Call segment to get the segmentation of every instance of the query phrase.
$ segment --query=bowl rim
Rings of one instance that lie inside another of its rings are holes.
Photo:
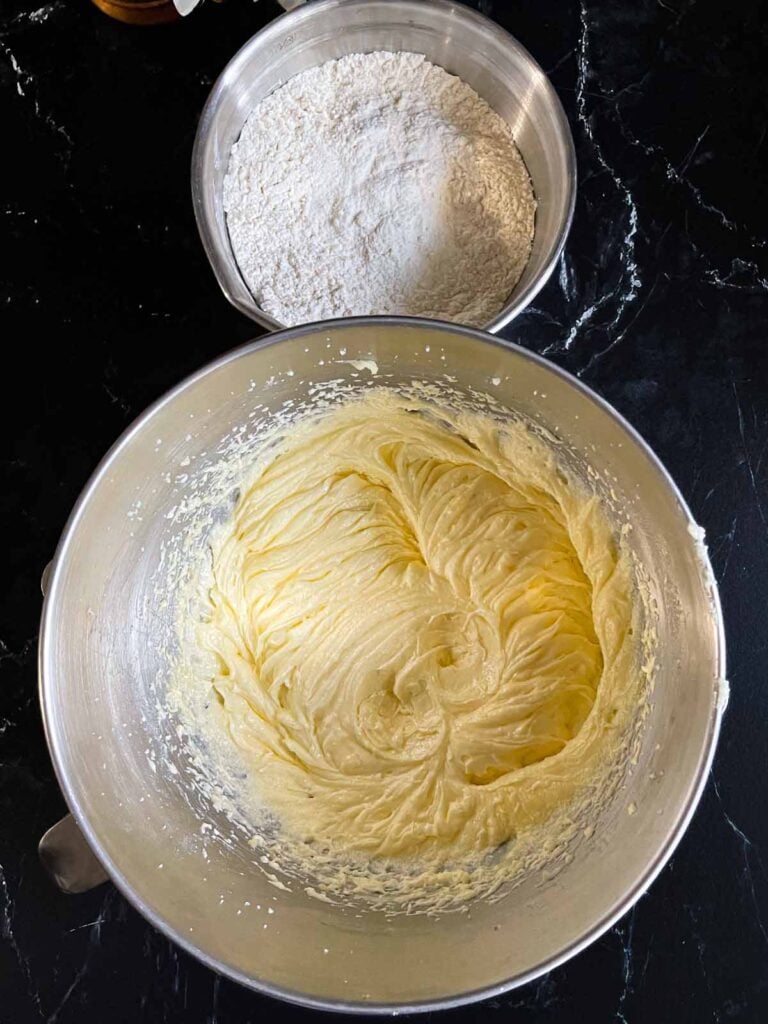
[[[727,700],[725,631],[718,589],[706,547],[698,551],[702,575],[709,589],[712,622],[716,639],[715,679],[720,682],[720,692],[713,695],[712,713],[686,797],[674,815],[652,859],[621,898],[576,940],[526,972],[491,985],[442,998],[409,1002],[379,1003],[321,998],[259,980],[205,952],[154,910],[125,878],[86,819],[77,793],[78,785],[68,774],[66,747],[58,733],[57,712],[52,689],[55,666],[51,644],[55,607],[70,542],[90,499],[134,435],[140,432],[159,410],[221,368],[258,350],[313,334],[363,327],[425,328],[460,335],[464,340],[513,352],[566,382],[614,420],[657,470],[687,519],[693,545],[698,527],[682,494],[659,458],[632,425],[602,397],[566,370],[521,346],[479,330],[435,320],[401,317],[357,317],[315,322],[271,333],[228,351],[184,378],[147,407],[128,427],[106,453],[83,488],[66,523],[52,561],[49,583],[43,602],[38,653],[39,694],[44,730],[55,773],[67,804],[87,842],[120,892],[153,927],[209,968],[251,990],[307,1008],[370,1016],[425,1012],[459,1007],[503,994],[528,983],[566,962],[600,937],[640,899],[670,859],[689,824],[703,792],[715,751]]]
[[[232,252],[235,275],[230,274],[229,260],[219,250],[217,231],[208,214],[203,176],[206,148],[221,98],[229,84],[228,77],[236,64],[253,47],[269,41],[270,36],[279,34],[291,24],[321,15],[329,9],[364,6],[368,0],[313,0],[312,4],[302,4],[272,20],[248,39],[233,55],[219,74],[206,100],[199,119],[192,150],[190,177],[192,204],[199,236],[218,285],[229,303],[250,319],[271,331],[289,329],[287,325],[275,319],[258,305],[243,277]],[[430,0],[429,6],[470,23],[481,25],[509,49],[516,51],[539,79],[550,103],[559,137],[565,149],[567,200],[564,213],[548,258],[535,278],[512,300],[508,300],[496,316],[477,330],[497,333],[530,305],[550,278],[563,250],[571,228],[575,210],[578,173],[573,135],[561,101],[547,74],[531,54],[511,33],[482,13],[452,0]],[[245,301],[235,294],[231,283],[236,274],[251,301]],[[423,0],[398,0],[419,9],[423,7]]]

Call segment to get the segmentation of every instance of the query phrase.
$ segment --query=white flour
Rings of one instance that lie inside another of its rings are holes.
[[[270,95],[252,112],[232,152],[224,187],[224,203],[234,254],[245,279],[261,307],[286,325],[349,315],[392,314],[427,316],[473,325],[485,324],[499,312],[518,280],[529,257],[534,227],[535,203],[530,180],[509,126],[465,83],[416,54],[379,52],[347,56],[301,73]]]

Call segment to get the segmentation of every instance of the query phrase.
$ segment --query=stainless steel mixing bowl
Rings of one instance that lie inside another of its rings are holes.
[[[251,987],[313,1006],[370,1011],[425,1009],[458,1004],[518,986],[567,959],[601,934],[642,894],[670,855],[694,811],[713,755],[723,703],[724,642],[717,593],[685,503],[660,463],[628,424],[584,385],[538,357],[479,332],[423,320],[362,318],[286,330],[227,354],[180,384],[141,416],[111,450],[88,483],[71,517],[57,552],[44,607],[40,651],[41,697],[49,745],[64,795],[91,848],[122,892],[155,926],[210,966]],[[161,709],[165,653],[173,642],[172,611],[166,600],[164,546],[185,529],[185,502],[217,457],[218,444],[235,429],[254,433],[253,409],[278,411],[286,401],[305,401],[317,382],[337,380],[354,396],[374,383],[395,389],[417,379],[445,386],[447,373],[463,393],[489,393],[506,407],[539,422],[560,438],[562,454],[582,475],[588,462],[601,473],[593,482],[607,503],[629,515],[633,528],[628,535],[658,607],[658,675],[636,765],[612,799],[590,840],[585,839],[554,877],[532,876],[496,904],[477,903],[467,915],[393,917],[371,912],[358,916],[308,896],[300,886],[288,893],[272,887],[245,840],[228,847],[200,825],[207,821],[226,834],[227,819],[199,803],[180,760],[172,771],[147,756],[172,728]],[[71,831],[63,840],[66,853],[74,848]]]
[[[533,246],[529,262],[505,306],[484,329],[495,333],[530,303],[548,279],[564,245],[572,219],[576,185],[575,155],[570,131],[559,100],[542,69],[517,41],[487,18],[459,4],[432,0],[319,0],[278,18],[255,36],[233,57],[216,83],[201,116],[192,161],[192,196],[200,236],[215,274],[227,299],[245,314],[270,330],[283,326],[258,307],[237,266],[230,243],[222,200],[223,184],[231,149],[252,109],[284,81],[307,68],[350,53],[381,50],[417,52],[465,80],[512,126],[516,141],[527,166],[538,202]]]

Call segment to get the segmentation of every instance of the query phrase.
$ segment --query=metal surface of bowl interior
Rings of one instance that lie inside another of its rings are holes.
[[[228,64],[213,89],[201,116],[192,161],[192,196],[199,232],[217,280],[229,301],[249,317],[271,330],[282,326],[259,307],[243,279],[232,252],[223,205],[223,185],[231,150],[253,108],[287,79],[308,68],[349,53],[381,50],[417,52],[466,81],[510,124],[531,177],[538,204],[533,245],[529,262],[503,310],[484,328],[495,333],[530,303],[548,278],[563,247],[572,219],[576,182],[575,157],[569,127],[559,101],[544,72],[522,46],[489,19],[461,5],[433,0],[320,0],[282,16],[253,37]]]
[[[579,382],[531,354],[469,330],[425,321],[363,318],[289,330],[233,352],[190,377],[144,414],[116,444],[83,492],[59,546],[45,606],[41,639],[41,696],[48,739],[63,791],[89,842],[122,890],[148,919],[209,965],[254,988],[311,1005],[372,1011],[454,1005],[522,983],[562,961],[600,934],[645,890],[674,848],[701,793],[719,729],[724,650],[719,604],[708,564],[692,536],[690,515],[672,482],[648,448],[618,415]],[[233,848],[201,835],[201,815],[227,833],[227,820],[213,808],[198,808],[180,761],[177,775],[149,762],[145,752],[173,727],[158,711],[156,683],[168,671],[164,653],[173,645],[172,610],[165,601],[163,545],[184,530],[183,501],[216,458],[217,444],[237,426],[254,431],[249,414],[259,403],[271,411],[307,397],[314,383],[340,379],[352,398],[374,385],[395,389],[417,379],[444,385],[447,373],[464,393],[482,392],[557,434],[573,471],[586,478],[587,464],[601,471],[594,484],[607,504],[631,516],[630,544],[644,568],[658,609],[658,676],[636,766],[607,808],[592,838],[583,840],[555,877],[532,876],[497,903],[442,917],[356,915],[312,898],[298,885],[290,893],[273,888],[246,842]],[[352,367],[350,360],[376,360],[378,375]]]

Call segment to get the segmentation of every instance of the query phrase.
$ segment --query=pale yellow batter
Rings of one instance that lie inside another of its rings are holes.
[[[230,524],[215,548],[209,617],[201,641],[216,657],[215,687],[227,729],[259,784],[263,797],[289,832],[368,854],[448,859],[480,853],[563,810],[578,792],[597,787],[639,700],[630,577],[601,508],[560,470],[550,449],[520,424],[503,428],[491,418],[431,410],[380,391],[289,432],[242,494]]]

